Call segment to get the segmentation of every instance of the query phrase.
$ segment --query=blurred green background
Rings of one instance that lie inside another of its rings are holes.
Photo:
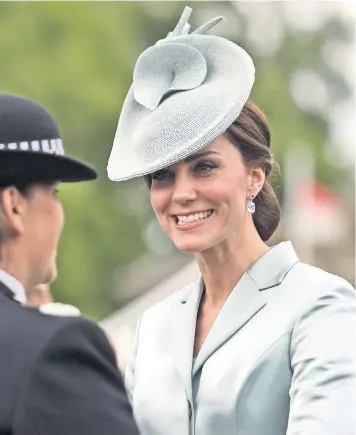
[[[52,288],[55,299],[76,305],[89,317],[98,320],[113,312],[129,299],[126,276],[128,267],[148,255],[163,259],[175,255],[174,250],[154,226],[147,193],[141,181],[116,184],[107,179],[106,166],[122,104],[131,82],[134,63],[140,53],[173,29],[185,5],[190,5],[194,10],[191,21],[193,29],[215,15],[223,15],[228,19],[213,31],[237,42],[249,52],[255,61],[257,75],[252,97],[268,116],[272,133],[272,149],[282,169],[282,176],[275,185],[282,202],[284,189],[283,164],[287,149],[299,143],[309,143],[315,157],[315,177],[352,208],[354,203],[354,181],[353,136],[350,131],[350,119],[353,115],[354,51],[354,19],[346,6],[331,6],[329,2],[36,2],[0,2],[0,17],[1,91],[24,95],[43,103],[58,120],[64,140],[65,152],[82,157],[97,166],[101,178],[96,182],[62,186],[61,197],[67,217],[59,254],[59,278]],[[145,279],[138,266],[135,271],[136,280]],[[352,212],[346,219],[354,219]],[[310,9],[310,3],[319,4]]]

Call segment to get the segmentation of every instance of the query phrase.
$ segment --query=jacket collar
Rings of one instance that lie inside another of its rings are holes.
[[[0,281],[0,296],[4,296],[6,298],[10,300],[12,300],[16,302],[20,302],[16,300],[15,295],[4,283]]]
[[[252,264],[249,269],[245,272],[256,285],[260,292],[281,284],[288,272],[299,260],[299,259],[290,241],[284,241],[270,248],[269,251]],[[201,276],[200,276],[193,285],[188,287],[187,291],[182,294],[180,299],[183,304],[191,297],[193,292],[202,292],[204,284]]]
[[[261,257],[254,263],[252,265],[247,272],[246,272],[255,283],[259,290],[262,291],[280,285],[289,271],[299,260],[290,241],[286,241],[272,247],[266,254]]]
[[[16,300],[22,304],[26,304],[26,293],[23,285],[13,276],[7,272],[1,269],[0,270],[0,283],[4,285],[7,289],[11,291],[12,295],[12,299]]]
[[[215,351],[233,335],[237,333],[255,315],[267,304],[267,294],[266,290],[280,285],[288,272],[299,260],[290,242],[283,242],[273,247],[253,264],[243,275],[230,294],[215,321],[193,365],[193,351],[197,313],[204,286],[201,276],[196,282],[192,284],[182,296],[171,318],[171,325],[169,337],[169,345],[172,351],[177,368],[183,380],[188,398],[192,398],[192,378]]]

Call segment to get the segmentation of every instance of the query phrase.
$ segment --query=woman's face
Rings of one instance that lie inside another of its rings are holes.
[[[249,225],[253,225],[251,215],[247,212],[246,204],[251,194],[256,194],[260,189],[264,180],[263,170],[259,168],[249,168],[244,165],[240,152],[226,137],[220,136],[201,151],[176,164],[152,174],[152,182],[150,192],[152,207],[163,230],[172,240],[179,250],[189,252],[201,252],[219,245],[227,239],[235,237]]]
[[[51,283],[56,277],[57,273],[56,260],[58,243],[64,222],[64,214],[62,206],[57,197],[57,183],[52,184],[36,184],[28,196],[24,196],[14,187],[6,188],[2,195],[2,207],[4,216],[6,216],[9,229],[13,235],[18,248],[16,252],[19,261],[21,255],[23,259],[23,264],[26,264],[27,278],[30,286],[42,283]]]

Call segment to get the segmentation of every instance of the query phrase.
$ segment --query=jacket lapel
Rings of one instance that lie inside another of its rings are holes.
[[[193,368],[193,375],[198,372],[209,357],[233,335],[239,331],[252,317],[266,305],[266,301],[265,294],[259,290],[254,282],[246,272],[231,293],[223,306],[214,323],[195,361]]]
[[[245,272],[230,294],[215,321],[193,365],[193,352],[197,314],[204,285],[201,277],[187,289],[187,291],[175,304],[171,314],[170,325],[167,336],[169,347],[178,371],[183,381],[188,400],[192,400],[192,378],[200,369],[211,355],[229,339],[248,323],[267,303],[271,292],[263,291],[280,285],[289,271],[299,260],[290,242],[284,242],[272,248],[252,265],[249,270]]]
[[[173,356],[176,367],[183,381],[188,400],[192,400],[192,379],[191,375],[192,371],[193,349],[194,345],[196,318],[200,300],[202,293],[202,283],[200,279],[194,283],[180,300],[178,300],[178,304],[172,312],[170,333],[168,335],[170,349]]]
[[[196,374],[210,356],[232,336],[236,333],[267,304],[270,292],[265,291],[281,284],[288,272],[299,260],[290,242],[283,242],[271,248],[267,253],[260,258],[246,271],[230,294],[216,319],[197,357],[193,367],[192,376]]]

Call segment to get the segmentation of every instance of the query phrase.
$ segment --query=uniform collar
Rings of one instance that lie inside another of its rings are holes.
[[[23,285],[14,277],[7,272],[3,271],[5,270],[0,269],[0,282],[1,282],[11,291],[13,295],[13,299],[21,303],[22,304],[26,304],[26,293]]]

